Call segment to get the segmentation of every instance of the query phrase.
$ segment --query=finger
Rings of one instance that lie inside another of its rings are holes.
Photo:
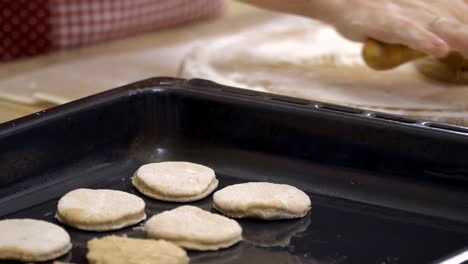
[[[337,32],[344,37],[349,40],[357,42],[364,42],[367,38],[366,30],[367,26],[366,23],[362,22],[360,18],[355,18],[355,16],[348,16],[348,18],[344,18],[342,22],[340,23],[335,24],[334,26]]]
[[[468,26],[465,25],[458,22],[446,19],[440,19],[435,22],[430,24],[429,30],[438,36],[446,41],[452,50],[458,51],[464,54],[468,54]]]
[[[351,41],[358,42],[366,42],[364,41],[368,38],[366,34],[362,31],[349,30],[349,28],[337,27],[335,28],[338,33],[345,38]]]
[[[381,41],[392,44],[402,44],[411,48],[439,58],[447,55],[450,50],[450,47],[446,41],[437,35],[425,28],[411,21],[401,19],[394,22],[393,26],[388,27],[374,27],[370,32],[369,36]]]

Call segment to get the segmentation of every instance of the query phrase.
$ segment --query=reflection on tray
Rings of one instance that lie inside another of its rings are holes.
[[[306,230],[310,223],[310,213],[304,217],[299,219],[278,221],[244,220],[239,222],[243,229],[243,238],[244,240],[257,246],[266,247],[275,247],[273,246],[287,247],[290,243],[292,237]]]
[[[218,264],[239,263],[240,260],[244,264],[274,263],[295,264],[318,264],[341,263],[339,262],[325,262],[317,260],[313,258],[308,258],[292,254],[286,251],[272,251],[269,249],[261,248],[242,242],[240,244],[230,248],[218,251],[211,252],[195,253],[190,255],[191,263],[195,264],[199,263],[208,264]]]
[[[198,252],[194,252],[188,256],[190,256],[190,263],[203,263],[209,264],[214,263],[212,264],[238,263],[240,257],[243,256],[244,246],[242,243],[228,248],[216,251]]]

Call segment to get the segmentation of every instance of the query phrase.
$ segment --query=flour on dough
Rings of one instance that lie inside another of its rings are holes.
[[[65,224],[79,229],[95,231],[103,231],[120,229],[132,225],[136,224],[146,218],[144,201],[136,195],[120,191],[101,189],[76,189],[64,195],[58,202],[56,217],[59,221]]]
[[[284,184],[279,184],[264,182],[249,182],[247,183],[237,184],[226,187],[214,193],[213,198],[215,209],[230,217],[239,218],[257,218],[269,220],[300,218],[305,216],[311,207],[311,202],[309,197],[302,191],[292,186]]]
[[[218,186],[218,182],[215,173],[212,169],[202,165],[188,162],[162,162],[158,163],[152,163],[141,166],[135,173],[132,178],[132,183],[140,192],[149,197],[159,200],[177,202],[186,202],[199,200],[204,198],[213,192]]]
[[[8,219],[0,221],[0,260],[11,260],[33,262],[52,260],[66,254],[72,247],[69,234],[60,226],[42,220],[26,219]]]
[[[145,229],[149,237],[167,240],[175,243],[187,249],[204,251],[209,250],[216,250],[229,247],[239,242],[242,238],[242,228],[236,221],[217,214],[214,214],[194,206],[182,206],[172,210],[163,212],[152,217],[145,223]]]

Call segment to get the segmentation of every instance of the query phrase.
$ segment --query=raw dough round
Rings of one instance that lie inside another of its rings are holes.
[[[229,247],[239,242],[242,238],[242,228],[236,221],[217,214],[214,214],[194,206],[182,206],[175,209],[158,214],[149,219],[145,225],[145,230],[150,238],[158,238],[168,240],[188,249],[204,251],[207,250],[216,250]]]
[[[65,254],[71,249],[72,245],[70,241],[70,237],[66,231],[59,226],[42,220],[26,219],[8,219],[0,221],[0,260],[12,260],[32,262],[45,261],[57,258]]]
[[[287,16],[279,16],[271,21],[235,35],[217,39],[196,48],[185,57],[180,76],[186,78],[204,78],[226,85],[245,88],[330,103],[414,117],[419,119],[446,122],[462,125],[468,125],[468,86],[430,81],[425,78],[415,69],[413,64],[407,64],[390,71],[375,71],[367,67],[361,57],[362,44],[347,41],[335,32],[333,28],[309,19]]]
[[[213,170],[205,166],[187,162],[162,162],[146,164],[142,166],[137,170],[132,178],[132,183],[140,192],[149,197],[159,200],[175,202],[187,202],[199,200],[204,198],[213,192],[218,187],[218,181]]]
[[[88,241],[88,250],[87,259],[90,264],[132,264],[153,263],[176,264],[184,264],[189,263],[189,259],[185,250],[174,244],[163,240],[155,240],[139,239],[115,236],[108,236],[101,238],[96,238]]]
[[[257,218],[269,220],[280,219],[288,219],[304,217],[311,208],[311,202],[308,196],[302,191],[292,186],[284,184],[279,184],[264,182],[250,182],[228,186],[214,193],[213,198],[215,209],[230,217],[239,218]]]
[[[145,204],[143,200],[135,195],[120,191],[113,190],[99,189],[95,190],[91,189],[76,189],[66,194],[59,200],[58,204],[56,217],[60,222],[79,229],[95,231],[103,231],[120,229],[137,223],[146,219],[145,208]]]

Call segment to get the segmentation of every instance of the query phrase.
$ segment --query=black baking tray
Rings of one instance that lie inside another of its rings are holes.
[[[36,218],[58,223],[54,218],[58,198],[74,188],[106,188],[126,191],[141,196],[131,185],[130,176],[143,163],[179,160],[195,162],[214,168],[220,180],[220,188],[232,184],[251,181],[263,181],[292,184],[307,192],[313,203],[310,213],[302,219],[282,221],[239,220],[244,230],[242,243],[224,250],[204,253],[190,252],[191,263],[438,263],[464,251],[468,245],[468,129],[385,114],[223,86],[200,79],[186,80],[170,78],[152,78],[44,111],[0,125],[0,218]],[[86,243],[90,238],[113,234],[144,237],[144,232],[137,226],[114,232],[87,232],[65,227],[71,236],[74,247],[70,253],[59,259],[76,263],[86,263]],[[145,197],[148,217],[181,204],[154,201]],[[213,211],[210,196],[192,204]]]

